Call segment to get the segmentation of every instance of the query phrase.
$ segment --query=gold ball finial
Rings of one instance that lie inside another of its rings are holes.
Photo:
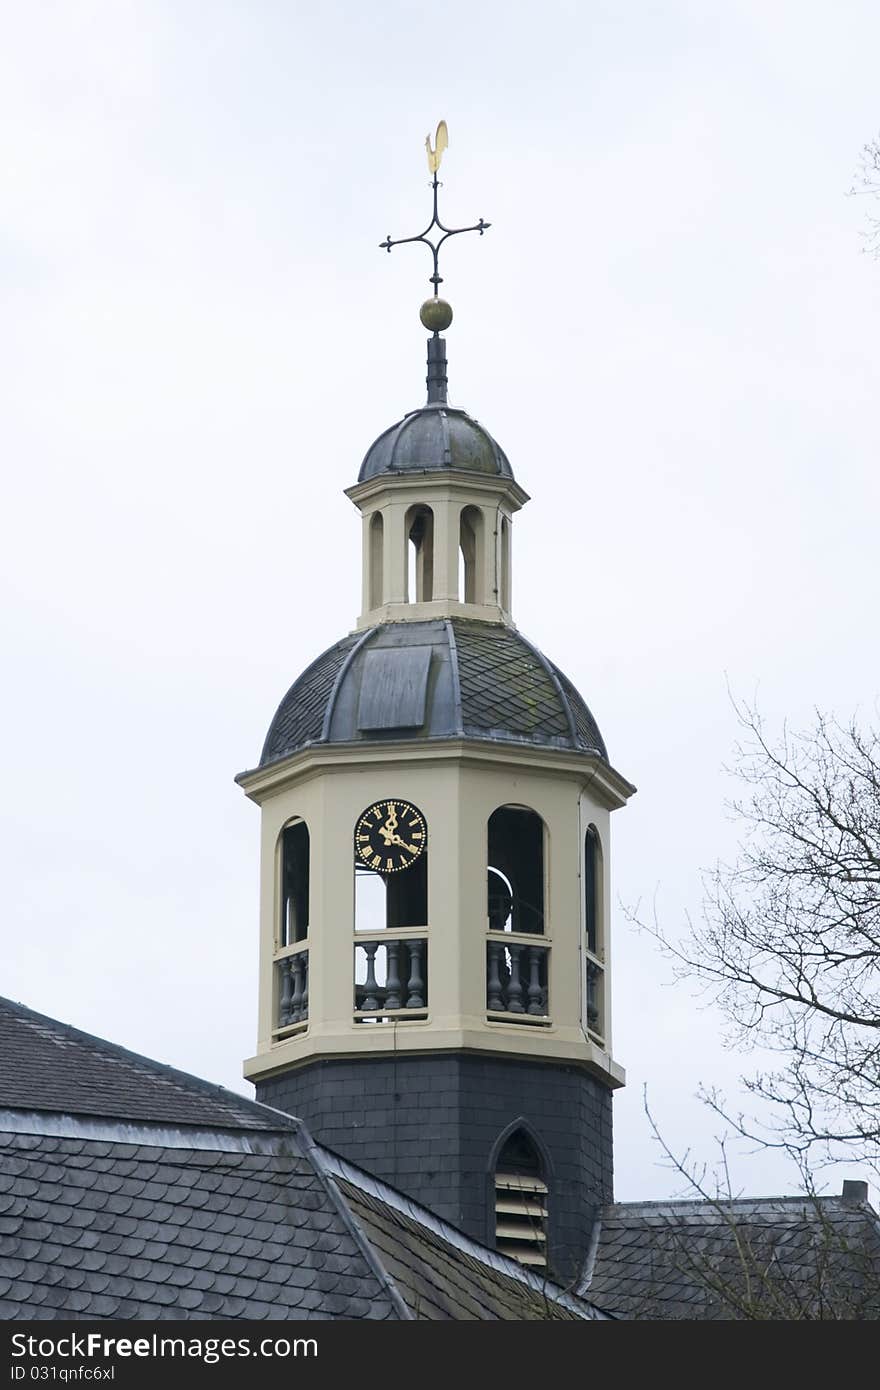
[[[442,332],[450,326],[453,318],[452,306],[444,299],[432,297],[425,301],[420,308],[419,315],[422,325],[431,332]]]

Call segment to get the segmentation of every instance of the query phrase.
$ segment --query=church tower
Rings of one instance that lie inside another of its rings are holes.
[[[453,312],[439,294],[438,249],[447,236],[489,226],[448,230],[439,219],[437,167],[446,139],[442,122],[431,164],[435,220],[419,238],[432,249],[434,295],[420,311],[428,338],[427,403],[387,429],[369,448],[348,497],[362,516],[362,606],[355,629],[321,654],[290,687],[271,722],[258,767],[236,779],[262,812],[259,1029],[256,1054],[244,1064],[259,1100],[300,1117],[320,1142],[401,1189],[477,1239],[568,1279],[582,1263],[596,1206],[612,1199],[612,1091],[624,1081],[610,1049],[610,815],[635,790],[612,766],[596,722],[571,681],[513,624],[512,536],[515,513],[529,500],[502,449],[483,425],[447,400],[445,331]]]

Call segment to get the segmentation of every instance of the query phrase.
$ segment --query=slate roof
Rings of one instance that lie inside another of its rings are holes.
[[[756,1317],[783,1320],[810,1318],[861,1320],[880,1317],[880,1220],[868,1204],[865,1184],[846,1184],[842,1197],[789,1197],[712,1202],[694,1201],[616,1204],[604,1208],[579,1291],[617,1317],[662,1320],[731,1320]]]
[[[457,619],[388,623],[348,636],[323,653],[291,686],[274,716],[262,750],[260,766],[268,765],[312,744],[357,743],[458,737],[580,752],[607,759],[607,749],[592,714],[572,683],[518,631],[503,624]],[[359,712],[370,702],[368,654],[385,649],[401,651],[401,675],[406,658],[416,649],[431,651],[422,723],[415,727],[379,730],[363,727]]]
[[[31,1109],[149,1121],[255,1129],[277,1128],[277,1118],[267,1118],[266,1110],[243,1097],[37,1013],[11,1001],[0,999],[0,1108]]]
[[[384,1319],[400,1316],[352,1232],[347,1229],[324,1182],[293,1136],[268,1153],[176,1148],[157,1142],[124,1143],[67,1136],[4,1134],[0,1153],[0,1315],[5,1318],[118,1319],[264,1319],[344,1317]]]
[[[0,1167],[0,1319],[250,1319],[589,1318],[602,1316],[592,1305],[544,1284],[512,1261],[473,1242],[406,1198],[318,1146],[298,1120],[0,999]],[[49,1061],[56,1055],[60,1073],[53,1077]],[[61,1103],[63,1085],[70,1087],[66,1109]]]

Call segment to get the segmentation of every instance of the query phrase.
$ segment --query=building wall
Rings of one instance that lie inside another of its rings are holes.
[[[565,1282],[573,1279],[583,1263],[596,1206],[612,1200],[612,1134],[611,1091],[601,1081],[574,1066],[466,1055],[442,1055],[325,1059],[257,1083],[257,1099],[301,1118],[318,1141],[393,1185],[477,1239],[494,1243],[494,1208],[491,1161],[498,1140],[508,1128],[524,1118],[546,1155],[549,1198],[549,1254],[552,1271]]]

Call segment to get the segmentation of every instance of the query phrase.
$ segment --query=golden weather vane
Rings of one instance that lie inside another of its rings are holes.
[[[436,130],[434,147],[432,150],[430,134],[425,137],[429,171],[434,175],[438,172],[443,154],[448,145],[448,131],[446,121],[441,119]]]

